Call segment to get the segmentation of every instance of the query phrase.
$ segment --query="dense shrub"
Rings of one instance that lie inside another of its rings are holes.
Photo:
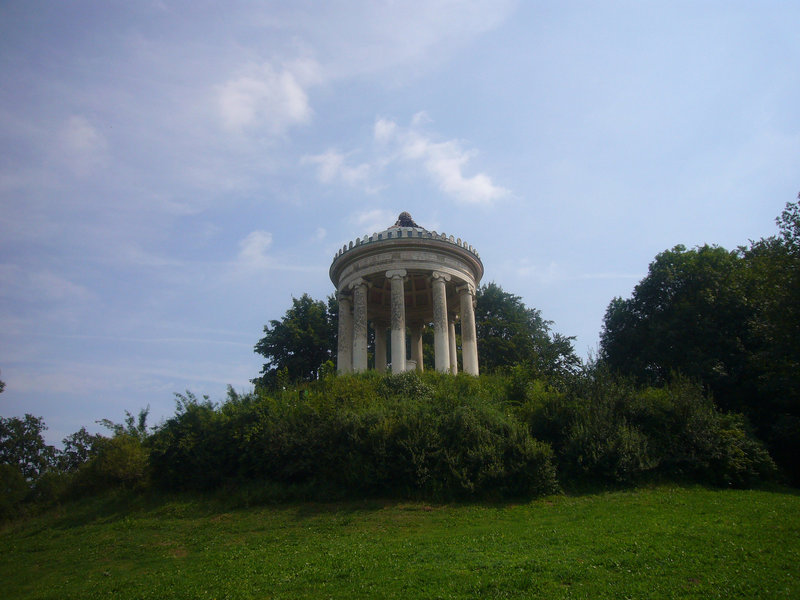
[[[19,468],[14,465],[8,464],[0,463],[0,520],[4,520],[16,515],[22,502],[28,495],[30,491],[30,485]]]
[[[163,487],[190,489],[212,488],[224,482],[265,480],[305,489],[311,483],[324,495],[381,494],[445,498],[522,496],[549,493],[557,488],[550,447],[533,439],[528,430],[503,412],[501,403],[493,404],[481,399],[481,384],[477,378],[453,378],[432,374],[422,378],[412,372],[396,376],[367,375],[328,378],[317,383],[267,394],[239,396],[232,392],[220,408],[194,400],[180,404],[176,415],[165,422],[151,438],[151,461],[156,482]]]
[[[747,486],[772,475],[774,465],[741,416],[720,414],[697,386],[676,376],[668,387],[642,388],[599,369],[590,369],[568,381],[561,378],[557,389],[518,367],[506,375],[474,377],[408,373],[396,376],[373,373],[345,376],[328,375],[321,380],[267,393],[238,395],[232,391],[219,407],[190,395],[180,396],[176,415],[162,424],[147,442],[154,481],[161,487],[176,489],[209,489],[260,481],[324,498],[351,495],[383,495],[449,498],[530,496],[555,491],[557,473],[563,483],[587,482],[629,484],[651,475],[724,485]]]
[[[226,460],[230,454],[236,452],[236,439],[225,426],[228,419],[206,398],[200,401],[190,393],[177,395],[177,407],[175,416],[167,420],[148,441],[149,457],[154,483],[164,488],[181,489],[208,489],[218,486],[224,481],[228,466]]]
[[[119,487],[139,489],[152,483],[166,490],[247,490],[246,498],[319,499],[360,496],[415,497],[437,499],[530,497],[554,492],[561,485],[605,484],[626,485],[651,477],[697,481],[716,485],[746,487],[773,475],[774,463],[741,415],[720,413],[698,386],[676,375],[663,387],[642,387],[595,367],[552,384],[519,365],[505,373],[478,377],[432,373],[333,375],[294,387],[238,395],[231,389],[226,400],[217,406],[205,398],[178,394],[176,413],[151,432],[146,426],[147,409],[136,418],[128,412],[124,425],[104,421],[114,434],[109,438],[80,431],[65,439],[65,450],[55,453],[49,467],[25,472],[36,453],[7,452],[0,468],[0,520],[24,512],[27,502],[44,503]],[[34,449],[44,447],[39,435],[28,436]],[[8,435],[8,449],[17,449],[16,437]]]
[[[147,474],[149,453],[139,438],[128,434],[121,434],[103,440],[94,459],[88,463],[89,469],[99,484],[109,486],[120,484],[128,486],[134,486],[144,483]]]
[[[540,381],[528,382],[526,402],[516,409],[520,419],[526,422],[534,436],[550,443],[554,448],[560,473],[563,479],[578,481],[587,479],[601,482],[630,483],[646,475],[695,480],[720,485],[747,486],[774,474],[774,464],[760,442],[751,433],[742,415],[720,413],[697,385],[676,376],[671,383],[661,388],[641,388],[598,369],[581,377],[564,391],[555,391]]]

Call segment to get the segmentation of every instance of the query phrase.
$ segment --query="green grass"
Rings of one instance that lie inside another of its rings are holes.
[[[667,486],[578,496],[554,496],[522,504],[473,504],[431,505],[390,501],[371,501],[328,504],[304,503],[225,510],[217,499],[195,496],[163,498],[128,497],[87,500],[7,525],[0,532],[0,588],[4,598],[679,598],[800,598],[800,496],[793,490],[739,491]]]

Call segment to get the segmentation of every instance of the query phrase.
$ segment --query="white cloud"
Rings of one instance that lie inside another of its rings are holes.
[[[326,268],[318,264],[302,264],[298,262],[296,257],[285,253],[270,253],[273,241],[272,233],[261,230],[255,230],[250,233],[239,242],[239,250],[236,259],[233,263],[223,263],[224,270],[222,277],[240,281],[244,278],[251,278],[254,272],[261,271],[277,271],[324,274]],[[317,228],[315,236],[325,235],[326,231],[322,228]]]
[[[354,224],[358,227],[358,231],[371,232],[375,232],[382,231],[393,224],[397,220],[397,215],[386,209],[369,209],[354,214],[351,218]]]
[[[319,67],[315,61],[307,59],[290,62],[277,69],[270,63],[247,67],[242,74],[228,81],[219,88],[219,107],[222,120],[227,129],[240,133],[254,129],[264,129],[271,134],[280,134],[291,126],[309,122],[313,112],[310,106],[307,89],[321,81]]]
[[[373,128],[373,140],[377,146],[375,156],[371,161],[352,166],[347,164],[347,154],[331,149],[317,155],[310,155],[303,158],[302,163],[318,165],[317,176],[320,182],[327,184],[341,182],[353,187],[360,186],[367,192],[375,192],[379,186],[368,181],[397,160],[421,165],[439,189],[459,203],[476,204],[488,204],[509,194],[508,190],[495,184],[489,176],[483,173],[468,176],[464,174],[468,162],[478,154],[475,150],[465,150],[458,140],[438,141],[421,129],[422,125],[431,121],[426,112],[418,112],[412,117],[411,126],[404,129],[391,119],[377,118]]]
[[[488,175],[481,173],[471,176],[465,176],[464,170],[468,162],[478,154],[475,150],[464,150],[458,140],[435,141],[431,135],[422,131],[420,126],[429,120],[426,113],[420,112],[413,117],[411,127],[404,129],[391,120],[377,119],[374,128],[374,137],[376,141],[395,149],[398,156],[404,160],[421,163],[431,178],[443,192],[459,202],[475,204],[483,204],[490,203],[507,195],[510,191],[494,184]]]
[[[356,166],[350,166],[346,164],[346,155],[333,149],[330,149],[321,154],[307,156],[302,159],[302,163],[307,163],[314,164],[318,166],[317,176],[320,182],[327,184],[339,180],[348,185],[353,186],[357,186],[365,183],[368,179],[372,166],[366,163],[362,163]]]
[[[247,235],[244,239],[239,242],[238,266],[251,270],[255,270],[269,267],[272,263],[272,258],[266,253],[272,243],[272,234],[266,231],[256,230]]]
[[[392,121],[380,118],[376,120],[374,127],[374,136],[376,142],[383,143],[388,143],[396,135],[397,125]]]

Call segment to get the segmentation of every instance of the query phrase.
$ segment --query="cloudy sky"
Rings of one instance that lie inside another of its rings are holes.
[[[462,237],[479,250],[486,268],[484,282],[495,281],[552,320],[554,331],[577,336],[575,348],[582,357],[596,350],[605,308],[614,296],[628,296],[656,253],[678,244],[714,243],[730,248],[776,232],[774,219],[800,189],[800,5],[796,2],[679,1],[649,2],[380,1],[162,2],[2,2],[0,9],[0,376],[8,385],[0,398],[0,416],[34,414],[45,418],[51,443],[102,417],[119,421],[149,404],[155,421],[173,413],[173,393],[188,389],[220,401],[228,384],[245,391],[262,364],[252,349],[269,319],[278,319],[304,291],[321,300],[334,291],[326,273],[336,249],[351,239],[390,226],[404,209],[422,226]]]

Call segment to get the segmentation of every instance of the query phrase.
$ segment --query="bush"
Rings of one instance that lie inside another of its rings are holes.
[[[0,463],[0,520],[9,519],[17,514],[23,501],[26,499],[30,491],[30,485],[18,467],[14,465]]]
[[[202,402],[190,393],[186,395],[176,394],[177,404],[176,415],[162,424],[148,440],[149,458],[154,482],[161,487],[175,489],[209,489],[219,486],[230,472],[230,455],[235,453],[236,436],[231,435],[226,425],[227,415],[215,410],[214,405],[205,398]]]
[[[558,392],[540,382],[532,382],[527,385],[525,402],[516,409],[520,419],[527,423],[533,435],[553,445],[562,479],[574,482],[585,480],[610,483],[631,483],[649,475],[692,480],[720,485],[748,486],[773,475],[775,467],[762,445],[752,434],[743,417],[719,413],[697,385],[679,377],[673,377],[672,382],[661,388],[638,388],[630,380],[617,378],[600,369],[576,381],[563,392]]]
[[[271,481],[304,490],[311,483],[323,495],[396,495],[446,498],[521,495],[553,492],[557,486],[550,448],[532,439],[528,431],[480,399],[480,385],[476,378],[452,378],[432,374],[422,378],[413,372],[395,376],[370,374],[329,378],[298,388],[243,396],[231,395],[218,410],[207,403],[187,402],[153,435],[151,460],[156,481],[161,487],[199,489],[219,486],[226,481]]]
[[[147,486],[149,482],[149,453],[142,440],[128,433],[120,433],[110,438],[101,438],[96,444],[96,454],[77,469],[74,474],[67,476],[68,484],[63,493],[72,496],[80,496],[90,492],[96,492],[116,487],[123,487],[131,489],[139,489]]]
[[[740,417],[719,414],[697,386],[678,379],[664,388],[642,388],[597,369],[558,381],[558,389],[517,367],[508,375],[454,377],[435,373],[332,375],[295,387],[239,396],[230,390],[228,399],[218,407],[189,395],[179,397],[177,412],[147,440],[154,480],[160,487],[176,489],[211,489],[235,486],[266,490],[274,497],[283,497],[276,489],[292,490],[306,498],[311,492],[319,499],[371,495],[436,498],[510,498],[552,493],[558,488],[557,472],[563,483],[630,484],[652,475],[726,485],[750,485],[772,473],[771,460]]]

